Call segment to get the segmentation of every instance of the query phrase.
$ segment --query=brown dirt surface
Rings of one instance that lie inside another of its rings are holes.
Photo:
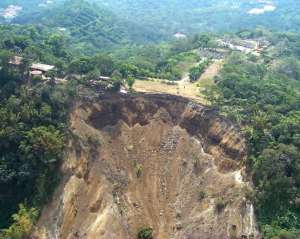
[[[222,67],[223,63],[223,60],[216,60],[209,66],[201,76],[199,80],[199,83],[204,83],[208,81],[213,81],[214,77],[218,75],[219,72]]]
[[[138,232],[142,227],[153,227],[155,239],[223,239],[232,233],[238,236],[253,234],[258,239],[257,229],[252,204],[245,199],[245,188],[251,188],[251,183],[246,180],[242,164],[247,152],[244,138],[233,124],[221,117],[213,110],[180,97],[165,95],[113,95],[104,96],[94,103],[78,103],[71,115],[70,126],[74,138],[69,143],[62,170],[65,176],[53,199],[44,209],[38,224],[37,234],[40,238],[51,239],[55,238],[64,239],[78,238],[83,239],[136,239]]]
[[[205,71],[201,76],[198,81],[194,82],[190,82],[189,78],[188,73],[185,73],[180,81],[178,81],[173,84],[167,84],[165,80],[158,79],[146,80],[136,80],[134,86],[134,90],[138,92],[151,93],[155,93],[168,94],[180,96],[188,98],[193,100],[199,103],[205,104],[206,101],[201,94],[201,88],[202,90],[206,87],[214,84],[214,77],[217,76],[223,64],[223,60],[215,60]]]
[[[151,81],[145,80],[136,80],[134,87],[134,90],[138,92],[151,93],[158,93],[176,95],[186,97],[194,100],[200,103],[203,103],[204,101],[202,97],[200,95],[199,89],[195,83],[186,82],[179,81],[174,84],[174,85],[170,84],[166,84],[164,81],[156,79],[156,80]]]

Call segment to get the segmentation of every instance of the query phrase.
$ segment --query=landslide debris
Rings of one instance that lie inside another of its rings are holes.
[[[141,228],[153,228],[154,239],[197,239],[252,238],[259,238],[252,205],[244,196],[251,188],[251,183],[247,181],[242,162],[247,155],[245,140],[232,123],[220,116],[214,110],[180,97],[165,95],[104,95],[95,102],[79,102],[71,113],[70,126],[73,136],[69,143],[62,169],[64,177],[51,202],[45,208],[39,221],[37,235],[41,238],[55,238],[68,239],[72,238],[89,239],[129,239],[136,238]]]

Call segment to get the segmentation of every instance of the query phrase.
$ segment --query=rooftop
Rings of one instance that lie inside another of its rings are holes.
[[[99,76],[99,79],[102,80],[106,81],[111,80],[111,77],[105,76]]]
[[[31,65],[31,69],[38,70],[45,72],[47,72],[55,68],[55,66],[49,65],[38,63],[34,63]]]
[[[42,71],[36,70],[32,71],[29,73],[34,76],[37,76],[42,75]]]

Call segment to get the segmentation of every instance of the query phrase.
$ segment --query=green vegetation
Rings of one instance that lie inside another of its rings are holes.
[[[299,36],[288,34],[268,34],[268,38],[276,47],[265,53],[262,58],[258,58],[235,53],[229,57],[221,72],[221,76],[217,79],[217,84],[206,91],[206,95],[213,105],[220,108],[222,113],[236,121],[243,129],[249,143],[249,157],[246,163],[253,174],[253,179],[256,187],[255,204],[259,221],[264,238],[270,238],[281,234],[282,230],[286,230],[286,234],[298,235],[300,223],[300,209],[298,201],[300,193],[300,146],[299,142],[300,130],[300,91],[299,70],[300,56],[299,52],[300,40]],[[281,48],[285,41],[285,49]]]
[[[143,172],[143,168],[141,164],[137,163],[136,162],[135,169],[134,167],[135,171],[136,177],[139,178],[142,176]]]
[[[171,36],[177,32],[190,33],[211,31],[212,32],[230,32],[245,29],[252,29],[258,26],[263,26],[271,29],[283,31],[295,31],[299,32],[300,15],[299,2],[296,0],[272,1],[276,7],[276,11],[268,12],[264,14],[252,15],[248,14],[249,10],[255,8],[262,8],[264,4],[254,1],[228,0],[229,1],[219,0],[212,0],[208,1],[200,0],[191,0],[187,1],[177,0],[162,0],[158,1],[138,0],[103,0],[107,9],[111,10],[119,16],[134,22],[138,19],[138,23],[151,29],[156,29],[161,34],[167,37]],[[98,0],[93,0],[93,2],[101,2]]]
[[[201,190],[201,191],[198,192],[198,201],[200,202],[205,199],[206,195],[206,193],[205,192]]]
[[[164,0],[157,2],[125,0],[102,0],[99,6],[99,1],[58,1],[46,7],[36,7],[40,0],[6,0],[0,2],[0,7],[5,7],[9,4],[21,4],[24,8],[22,14],[11,22],[23,25],[0,25],[0,215],[0,228],[6,228],[2,237],[22,238],[28,237],[38,216],[38,211],[50,197],[61,176],[58,172],[68,134],[67,126],[68,111],[77,93],[78,85],[88,88],[91,81],[98,81],[100,76],[112,78],[106,89],[118,91],[122,85],[132,88],[136,79],[160,78],[167,82],[181,79],[184,71],[190,68],[190,79],[196,82],[210,62],[204,61],[195,67],[191,67],[201,60],[195,49],[216,48],[215,34],[196,34],[196,36],[153,44],[161,40],[168,39],[182,28],[186,34],[201,31],[215,31],[238,30],[262,25],[273,28],[300,32],[299,3],[294,0],[276,1],[277,10],[271,14],[251,16],[246,12],[257,5],[252,2],[229,0],[198,1]],[[227,37],[253,38],[267,40],[271,43],[271,47],[259,56],[247,55],[234,52],[229,56],[214,85],[206,88],[205,93],[207,100],[223,114],[232,119],[241,127],[248,140],[249,156],[245,163],[252,174],[255,186],[255,192],[249,196],[255,205],[259,223],[264,238],[299,238],[300,216],[300,36],[289,33],[272,33],[261,28],[254,31],[241,31],[236,34],[226,34]],[[50,79],[47,83],[39,76],[29,78],[29,67],[33,61],[54,65],[57,69],[47,74]],[[138,239],[154,238],[152,228],[145,228],[139,232]],[[18,67],[8,64],[13,55],[23,56],[23,60]],[[216,204],[216,210],[219,214],[227,205],[221,198]],[[138,178],[142,176],[142,165],[136,164],[134,170]],[[65,84],[57,85],[55,79],[68,76]],[[198,158],[193,156],[194,169],[200,170],[200,166]],[[200,191],[198,195],[199,202],[204,199],[205,194]],[[90,138],[89,142],[98,146],[97,139]],[[228,4],[237,7],[228,9]],[[0,22],[6,22],[1,17]]]
[[[87,55],[105,51],[105,49],[109,49],[132,43],[138,43],[157,42],[161,37],[153,30],[146,29],[138,24],[119,18],[110,11],[105,9],[99,5],[80,0],[67,0],[65,1],[59,1],[46,8],[41,8],[37,11],[25,13],[15,19],[14,18],[14,23],[23,24],[31,24],[36,25],[41,24],[51,29],[56,29],[62,35],[69,38],[72,49],[77,54]]]
[[[18,213],[13,215],[12,217],[13,221],[13,224],[7,229],[0,233],[0,237],[3,238],[20,239],[25,238],[29,238],[34,229],[34,225],[38,217],[38,212],[36,209],[32,208],[31,209],[27,208],[22,204],[20,204]]]
[[[134,78],[131,76],[127,78],[126,82],[130,90],[132,90],[133,86],[135,82],[135,78]]]
[[[220,198],[220,200],[219,198],[215,204],[215,209],[216,213],[220,214],[225,208],[227,203],[223,200],[225,199]]]
[[[204,72],[207,66],[209,65],[210,61],[206,60],[205,60],[198,65],[190,69],[189,73],[189,77],[192,82],[197,81],[199,78]]]
[[[153,229],[148,227],[146,228],[144,228],[139,231],[138,235],[138,239],[153,239]]]
[[[183,1],[179,0],[167,0],[155,1],[141,0],[137,1],[133,0],[86,0],[82,1],[58,0],[48,4],[42,0],[2,0],[0,3],[0,8],[6,7],[10,4],[22,5],[23,9],[19,17],[13,20],[13,23],[19,23],[50,24],[56,27],[66,27],[71,29],[74,35],[79,36],[80,40],[84,40],[81,45],[88,47],[95,45],[102,47],[117,45],[121,42],[141,40],[145,42],[169,39],[177,32],[181,32],[188,34],[203,32],[228,32],[237,31],[243,29],[252,29],[258,26],[263,26],[272,29],[283,31],[290,31],[299,32],[300,20],[299,15],[299,2],[296,0],[273,1],[276,7],[276,11],[254,15],[248,14],[248,11],[254,8],[261,8],[265,5],[257,1],[223,0],[212,0],[208,1],[198,0]],[[95,20],[94,16],[100,17],[98,21],[84,29],[77,31],[75,23],[79,26],[83,26],[90,20]],[[81,49],[79,40],[78,40],[76,46]],[[66,2],[63,10],[60,6]],[[78,7],[82,7],[82,11],[78,11]],[[90,7],[86,4],[91,4]],[[47,18],[49,22],[45,21]]]
[[[67,54],[63,45],[55,45],[52,33],[48,34],[33,27],[19,27],[1,26],[0,49],[0,122],[1,126],[0,135],[0,219],[0,228],[6,227],[13,223],[6,232],[14,238],[22,238],[21,234],[29,233],[29,222],[37,212],[30,207],[40,208],[50,197],[59,179],[58,169],[63,154],[67,126],[68,110],[75,88],[70,84],[60,86],[51,84],[51,79],[47,85],[42,81],[29,80],[28,73],[31,60],[41,61],[54,64],[64,69],[65,62],[68,58]],[[25,58],[18,67],[13,66],[8,63],[16,49],[21,52]],[[16,212],[18,205],[26,202],[28,208],[20,207],[19,217],[15,216],[10,220],[12,214]],[[23,220],[26,225],[19,225]]]

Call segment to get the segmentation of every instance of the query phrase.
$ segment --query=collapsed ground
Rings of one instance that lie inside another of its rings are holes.
[[[245,197],[246,192],[252,188],[241,165],[246,156],[246,148],[245,141],[233,124],[218,116],[213,110],[180,97],[163,95],[144,95],[128,96],[112,95],[103,97],[93,103],[79,103],[71,115],[71,126],[73,137],[68,146],[68,153],[62,168],[66,176],[54,196],[54,200],[44,210],[38,224],[39,229],[37,235],[43,238],[98,238],[135,238],[141,228],[150,227],[154,229],[154,238],[185,238],[222,239],[226,236],[258,236],[252,204]]]

